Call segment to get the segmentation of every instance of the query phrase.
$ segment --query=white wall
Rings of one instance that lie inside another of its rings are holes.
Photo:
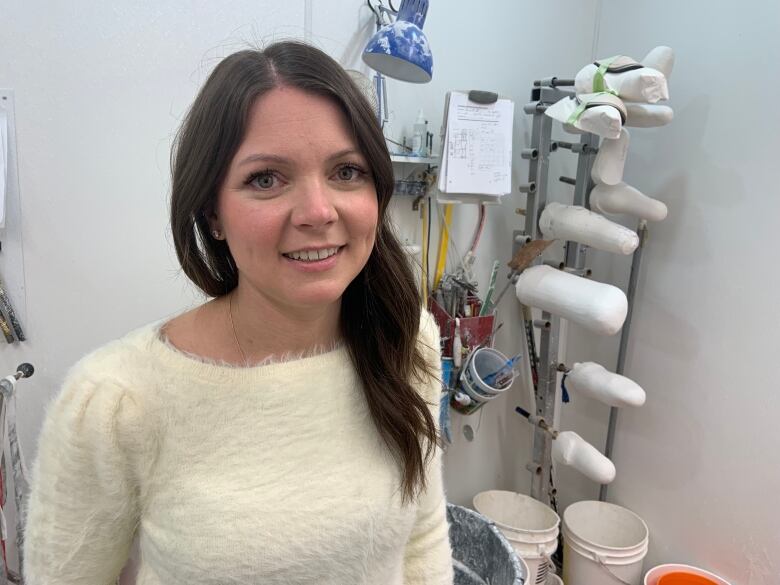
[[[176,313],[201,300],[178,270],[167,225],[168,157],[172,136],[201,83],[220,58],[252,42],[287,37],[308,38],[349,67],[363,68],[358,53],[373,30],[373,22],[363,0],[274,2],[270,1],[176,2],[169,0],[128,3],[81,0],[78,5],[34,0],[22,3],[0,0],[0,87],[15,90],[21,215],[10,216],[0,255],[0,270],[28,335],[26,343],[4,349],[0,356],[0,371],[9,373],[23,360],[35,364],[36,376],[18,385],[20,437],[29,462],[34,458],[44,406],[57,390],[67,368],[88,351],[143,323]],[[436,130],[447,89],[476,87],[502,92],[520,105],[526,101],[532,80],[553,70],[572,70],[591,46],[595,2],[492,2],[473,16],[473,2],[433,0],[426,26],[436,59],[434,82],[421,87],[391,82],[390,97],[398,128],[411,123],[421,104]],[[511,412],[515,401],[525,400],[522,387],[485,410],[480,423],[468,421],[478,431],[472,444],[462,439],[462,417],[453,420],[456,443],[447,455],[447,487],[451,500],[466,504],[477,491],[494,487],[527,489],[528,427]],[[491,209],[476,268],[484,291],[492,259],[509,260],[511,230],[523,224],[510,212],[523,201],[512,195],[501,209]],[[499,347],[511,353],[522,345],[516,305],[508,294],[502,306]],[[515,185],[526,177],[527,168],[518,156],[530,133],[527,118],[518,112],[515,124]],[[419,238],[409,201],[397,200],[393,206],[402,238]],[[477,210],[457,210],[453,232],[463,248],[471,237]],[[564,10],[574,17],[561,24],[557,15]],[[566,42],[549,42],[550,30]],[[10,562],[15,565],[15,549],[9,542]],[[13,533],[13,509],[6,514]]]
[[[772,0],[744,3],[716,2],[627,2],[604,0],[597,29],[597,58],[620,53],[640,58],[656,44],[673,46],[678,56],[670,87],[676,120],[666,128],[633,131],[626,172],[627,181],[669,205],[669,218],[652,226],[643,262],[625,373],[643,385],[649,398],[642,409],[621,411],[615,448],[617,479],[609,491],[610,500],[634,510],[648,522],[652,544],[646,565],[678,561],[709,567],[736,583],[759,585],[780,583],[780,524],[776,498],[780,490],[780,435],[777,422],[780,400],[772,365],[777,361],[780,276],[775,268],[780,212],[777,152],[778,119],[773,104],[780,89],[780,41],[777,35],[780,5]],[[582,401],[564,410],[564,422],[604,445],[608,409]],[[614,368],[617,338],[593,345],[593,338],[573,328],[568,351],[571,360],[593,357]],[[597,256],[594,261],[595,278],[626,283],[630,263]],[[564,473],[564,501],[597,496],[596,488]]]

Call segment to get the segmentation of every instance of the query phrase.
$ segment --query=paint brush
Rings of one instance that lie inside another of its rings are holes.
[[[508,265],[512,270],[518,272],[523,270],[529,266],[536,258],[554,242],[554,240],[533,240],[523,245],[514,256]]]
[[[511,278],[526,268],[548,247],[555,241],[553,240],[533,240],[524,244],[508,264],[512,271],[506,277],[510,280],[503,288],[492,304],[490,308],[496,307],[513,283]]]

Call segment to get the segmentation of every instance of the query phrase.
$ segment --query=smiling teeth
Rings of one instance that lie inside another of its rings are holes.
[[[339,248],[330,248],[330,249],[303,251],[292,252],[284,255],[295,260],[310,261],[322,260],[334,255],[338,252]]]

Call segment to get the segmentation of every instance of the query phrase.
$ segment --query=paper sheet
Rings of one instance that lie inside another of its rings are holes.
[[[446,115],[446,129],[439,181],[439,190],[448,193],[464,193],[500,196],[511,192],[512,135],[513,121],[513,103],[505,98],[491,104],[480,104],[469,101],[467,94],[460,92],[450,92]]]

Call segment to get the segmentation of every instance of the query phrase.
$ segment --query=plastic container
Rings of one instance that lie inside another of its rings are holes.
[[[719,585],[732,585],[728,581],[708,571],[693,566],[682,564],[664,564],[651,568],[644,577],[644,585],[660,585],[661,578],[667,575],[682,572],[706,578],[710,580],[709,582]]]
[[[424,116],[422,108],[418,112],[418,117],[413,127],[412,150],[412,154],[418,156],[427,156],[427,146],[425,143],[427,136],[427,121]]]
[[[511,370],[512,366],[506,365],[509,360],[503,353],[492,348],[483,347],[478,349],[471,354],[461,374],[461,384],[469,395],[477,399],[489,400],[499,395],[511,386],[515,377],[514,373],[499,385],[494,386],[485,381],[488,376],[504,369]]]
[[[631,585],[640,585],[642,577],[642,565],[648,549],[649,533],[647,526],[641,518],[631,511],[611,503],[596,501],[582,501],[571,505],[564,511],[562,529],[564,540],[564,582],[568,585],[598,585],[621,582]]]
[[[528,567],[527,585],[545,585],[552,563],[550,558],[557,548],[560,519],[553,510],[529,496],[509,491],[492,490],[477,494],[474,498],[473,503],[476,510],[493,521]]]

